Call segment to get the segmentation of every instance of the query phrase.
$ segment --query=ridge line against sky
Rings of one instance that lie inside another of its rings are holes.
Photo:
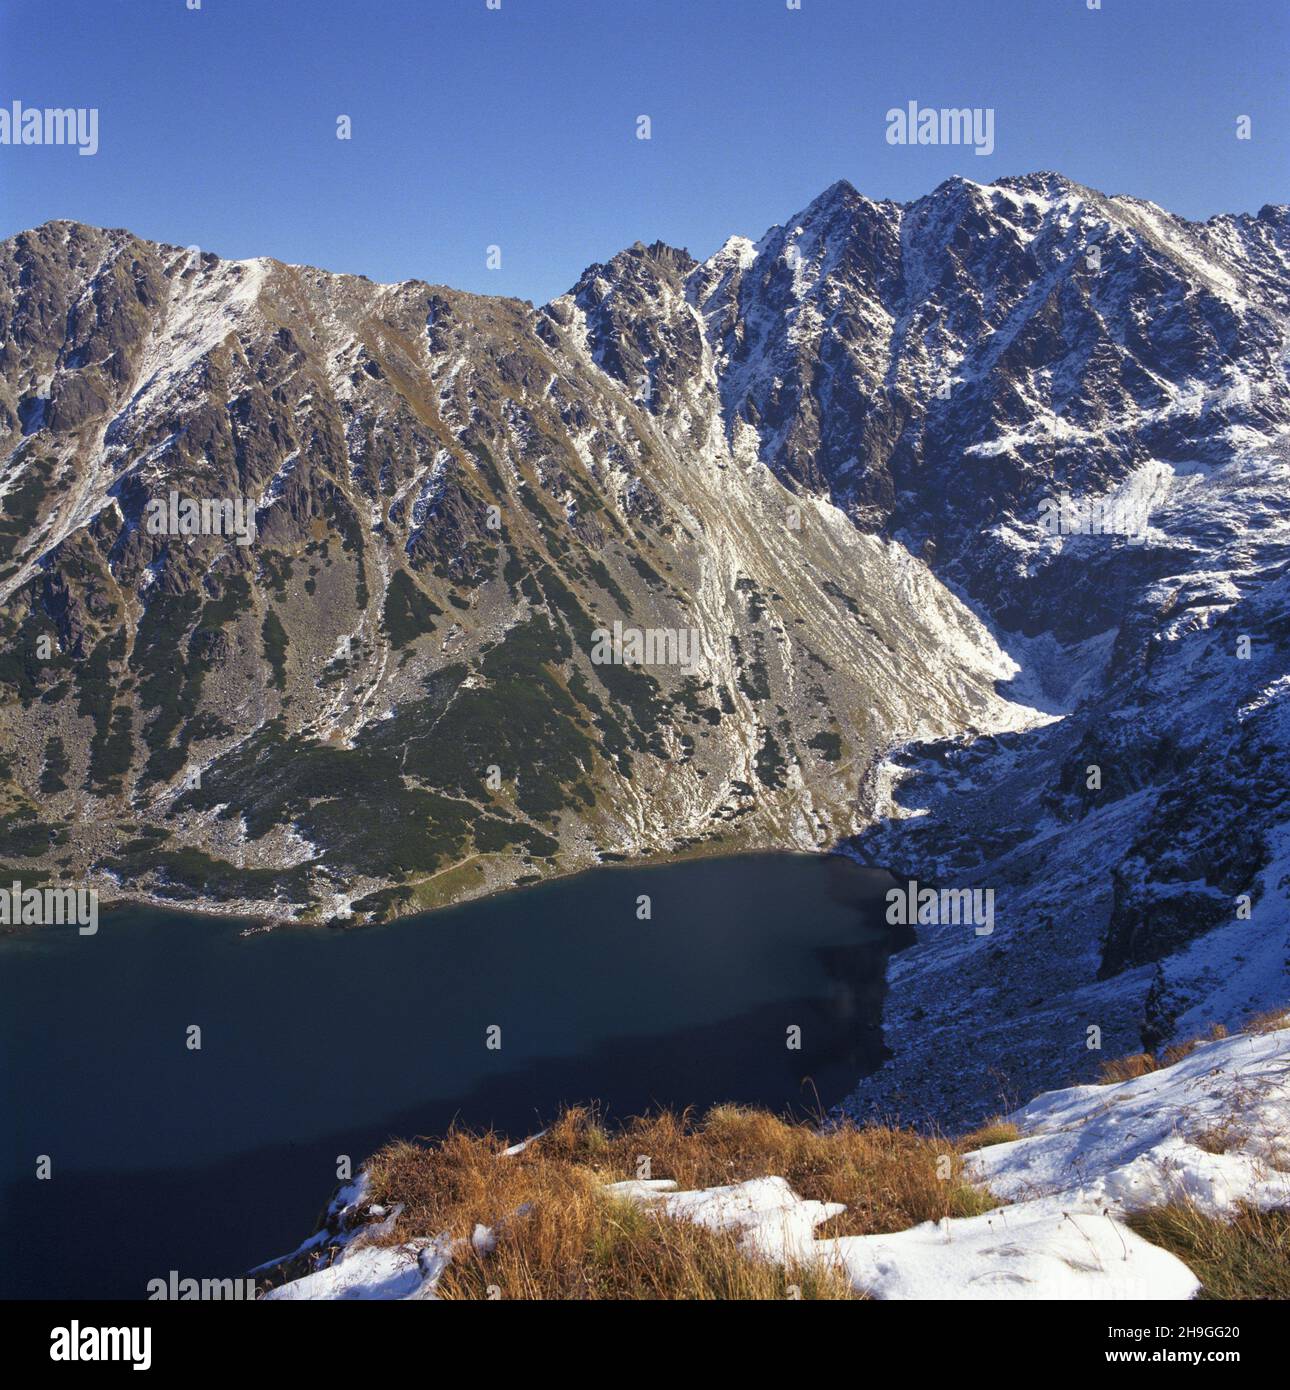
[[[333,267],[309,262],[289,262],[269,251],[248,256],[228,256],[211,247],[199,248],[224,261],[242,263],[258,260],[270,260],[293,268],[320,272],[325,275],[351,275],[387,288],[412,283],[423,283],[433,287],[474,294],[484,297],[519,298],[537,306],[548,304],[570,292],[578,279],[595,266],[606,264],[618,255],[635,247],[658,245],[690,254],[698,265],[706,263],[732,241],[741,241],[756,247],[777,231],[792,224],[836,185],[847,180],[836,180],[804,206],[776,222],[771,222],[757,236],[734,231],[725,237],[719,246],[696,253],[689,248],[658,240],[649,244],[639,238],[616,249],[599,260],[580,267],[566,288],[545,299],[534,299],[529,296],[518,296],[498,290],[486,282],[482,289],[463,291],[461,286],[444,281],[427,280],[424,275],[410,275],[398,280],[380,281],[362,272],[338,270]],[[94,230],[107,232],[122,231],[145,241],[187,249],[186,245],[161,238],[145,237],[133,228],[111,228],[76,222],[72,219],[45,219],[53,222],[66,221],[70,225],[90,226]],[[1024,174],[1004,175],[981,187],[990,187],[1010,181],[1014,182],[1034,174],[1057,172],[1030,170]],[[1126,197],[1135,199],[1139,196],[1123,189],[1111,194],[1094,188],[1091,192],[1113,198]],[[13,230],[0,236],[0,241],[5,241],[23,233],[36,230],[35,226]],[[921,199],[917,198],[895,204],[907,210]],[[1254,215],[1243,211],[1239,213],[1218,213],[1213,216]],[[1274,206],[1290,208],[1290,199]],[[1200,226],[1204,220],[1184,219]],[[868,199],[877,206],[884,200]],[[867,198],[862,190],[854,190],[859,196]],[[944,184],[962,176],[951,176]],[[925,197],[937,191],[929,189]],[[1172,209],[1164,208],[1163,212],[1170,213]]]
[[[261,256],[392,282],[414,279],[544,302],[568,290],[584,269],[639,241],[685,247],[702,260],[734,234],[758,238],[843,177],[868,198],[912,202],[956,173],[980,183],[1048,168],[1102,192],[1143,197],[1194,221],[1290,201],[1290,6],[1279,0],[1078,0],[877,0],[800,0],[645,0],[635,5],[576,0],[380,0],[361,10],[348,2],[189,0],[10,0],[0,15],[0,107],[90,107],[98,113],[97,153],[86,159],[67,146],[0,145],[0,237],[61,217],[240,259]],[[989,144],[890,144],[887,112],[910,104],[989,112]]]

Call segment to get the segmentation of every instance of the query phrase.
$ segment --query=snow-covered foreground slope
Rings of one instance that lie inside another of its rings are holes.
[[[615,1183],[605,1190],[613,1196],[646,1204],[663,1216],[739,1233],[747,1255],[796,1266],[812,1264],[842,1270],[856,1290],[881,1299],[1189,1299],[1200,1290],[1199,1280],[1175,1255],[1151,1245],[1122,1223],[1123,1215],[1172,1202],[1189,1201],[1206,1214],[1224,1217],[1242,1203],[1267,1209],[1290,1205],[1290,1022],[1274,1031],[1203,1043],[1175,1065],[1120,1084],[1076,1087],[1044,1094],[1011,1116],[1023,1137],[967,1155],[967,1172],[1008,1204],[976,1217],[925,1224],[894,1234],[816,1238],[816,1228],[846,1210],[841,1204],[802,1199],[782,1177],[772,1176],[692,1191],[678,1191],[671,1179]],[[281,1299],[430,1299],[455,1246],[443,1235],[420,1237],[393,1248],[371,1244],[373,1231],[392,1228],[385,1208],[368,1208],[381,1225],[361,1227],[348,1237],[335,1264],[272,1290],[266,1297]],[[358,1212],[365,1199],[361,1181],[338,1195],[331,1212]],[[478,1249],[491,1249],[492,1233],[478,1226],[470,1242]]]
[[[1024,1205],[938,1226],[928,1223],[892,1236],[847,1237],[820,1245],[831,1248],[822,1254],[841,1260],[855,1287],[881,1299],[1072,1300],[1190,1299],[1200,1290],[1199,1280],[1177,1257],[1146,1242],[1113,1218],[1100,1213],[1070,1213]]]
[[[1048,1197],[1076,1207],[1130,1211],[1161,1203],[1186,1200],[1213,1217],[1229,1215],[1241,1202],[1265,1208],[1290,1205],[1290,1027],[1262,1035],[1243,1035],[1203,1044],[1175,1065],[1116,1085],[1075,1087],[1042,1095],[1012,1116],[1024,1137],[968,1156],[971,1173],[1002,1198],[1031,1205]]]
[[[1175,1256],[1153,1247],[1106,1214],[1074,1214],[1037,1203],[1001,1208],[977,1217],[924,1224],[896,1234],[814,1239],[813,1228],[845,1210],[840,1204],[802,1200],[780,1177],[769,1177],[724,1187],[654,1196],[634,1184],[617,1185],[644,1200],[654,1200],[669,1218],[696,1221],[711,1229],[738,1229],[749,1254],[792,1265],[816,1264],[841,1269],[856,1290],[881,1299],[986,1299],[1053,1298],[1068,1299],[1189,1298],[1199,1290],[1198,1280]]]

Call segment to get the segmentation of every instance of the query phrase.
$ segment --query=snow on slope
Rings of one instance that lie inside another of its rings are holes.
[[[845,1237],[831,1243],[855,1286],[880,1299],[1044,1300],[1190,1299],[1200,1290],[1199,1281],[1176,1256],[1153,1246],[1108,1216],[1033,1209],[1026,1204],[939,1226],[930,1222],[892,1236]]]
[[[967,1155],[968,1173],[1011,1204],[972,1218],[927,1223],[893,1234],[816,1239],[815,1228],[846,1210],[843,1205],[803,1199],[778,1175],[693,1191],[677,1191],[671,1179],[612,1183],[606,1192],[647,1205],[666,1217],[738,1233],[748,1255],[790,1265],[814,1264],[842,1271],[857,1290],[881,1299],[1189,1299],[1201,1289],[1195,1275],[1177,1257],[1144,1241],[1118,1219],[1126,1213],[1185,1199],[1207,1213],[1223,1217],[1241,1202],[1267,1208],[1290,1204],[1290,1014],[1277,1031],[1204,1043],[1175,1065],[1113,1086],[1079,1086],[1042,1095],[1012,1116],[1024,1137]],[[359,1236],[350,1240],[336,1264],[284,1285],[266,1296],[283,1299],[429,1298],[455,1247],[446,1237],[419,1238],[396,1248],[376,1248]],[[471,1243],[487,1249],[491,1234],[478,1227]]]
[[[433,1296],[429,1291],[446,1261],[438,1256],[430,1242],[411,1242],[399,1247],[366,1247],[347,1252],[334,1264],[268,1292],[264,1298],[283,1301],[349,1300],[390,1301]],[[422,1251],[429,1252],[429,1259],[421,1259]]]
[[[800,1199],[781,1177],[767,1177],[725,1187],[665,1194],[640,1190],[669,1184],[618,1184],[609,1190],[656,1203],[668,1218],[693,1220],[712,1230],[740,1230],[746,1253],[785,1264],[813,1264],[841,1271],[856,1290],[881,1299],[1071,1299],[1190,1298],[1199,1290],[1198,1280],[1175,1256],[1153,1247],[1107,1215],[1074,1216],[1038,1203],[1002,1208],[975,1218],[924,1224],[897,1234],[813,1239],[813,1228],[846,1209],[841,1205]]]
[[[1242,1035],[1202,1044],[1175,1065],[1119,1084],[1080,1086],[1041,1095],[1011,1117],[1025,1137],[968,1155],[969,1172],[999,1196],[1019,1202],[1057,1196],[1067,1206],[1128,1211],[1175,1200],[1190,1202],[1210,1216],[1228,1216],[1240,1202],[1266,1208],[1290,1204],[1290,1018],[1285,1029],[1262,1035]]]

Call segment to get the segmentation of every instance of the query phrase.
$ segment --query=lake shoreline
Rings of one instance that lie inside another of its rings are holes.
[[[827,849],[809,850],[796,847],[758,846],[697,846],[636,858],[626,857],[595,861],[528,879],[490,887],[432,907],[411,910],[370,921],[336,915],[329,918],[276,916],[262,912],[246,899],[224,905],[198,897],[199,906],[131,889],[107,898],[98,890],[100,927],[113,917],[141,908],[173,913],[178,916],[222,922],[243,918],[255,924],[246,934],[278,931],[284,928],[352,932],[392,926],[469,905],[495,900],[554,883],[568,882],[600,870],[654,870],[679,864],[720,859],[738,859],[768,855],[822,860],[842,858],[863,868],[886,873],[883,867],[859,859],[845,841]],[[9,925],[0,929],[0,940],[42,932],[46,926]]]

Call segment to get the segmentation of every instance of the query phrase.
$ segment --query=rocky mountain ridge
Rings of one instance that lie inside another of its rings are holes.
[[[887,1105],[931,1059],[966,1038],[1023,1086],[1034,1030],[1066,1020],[1069,1065],[1081,1065],[1086,1023],[1121,1051],[1201,1012],[1284,1000],[1285,642],[1290,212],[1282,206],[1195,223],[1043,173],[982,185],[956,177],[912,204],[870,201],[843,181],[756,242],[735,236],[704,262],[662,243],[625,249],[545,307],[410,282],[391,286],[267,260],[236,262],[71,223],[50,223],[0,244],[0,748],[0,861],[19,878],[90,881],[102,891],[281,918],[349,922],[400,914],[608,859],[748,847],[843,848],[913,875],[996,887],[1000,930],[986,942],[931,930],[893,964],[890,1033],[898,1057],[854,1103]],[[255,541],[150,531],[148,503],[168,495],[253,504]],[[611,625],[698,636],[694,670],[596,663],[592,634]],[[1122,501],[1151,518],[1142,535],[1053,534],[1044,507],[1058,497]],[[1260,964],[1229,972],[1203,953],[1231,929]]]

